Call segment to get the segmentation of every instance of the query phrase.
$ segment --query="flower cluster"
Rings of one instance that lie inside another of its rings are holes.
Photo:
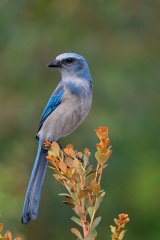
[[[90,153],[88,149],[85,148],[83,152],[78,152],[74,150],[71,144],[67,145],[65,149],[61,149],[58,143],[56,142],[51,143],[46,141],[44,143],[44,147],[49,148],[48,153],[47,160],[52,164],[51,168],[55,171],[53,177],[67,189],[68,193],[61,193],[67,200],[62,202],[67,205],[73,207],[74,212],[77,216],[72,217],[72,220],[82,227],[83,231],[83,237],[78,229],[72,227],[71,231],[81,240],[94,240],[97,235],[96,228],[101,220],[101,217],[95,218],[95,215],[105,194],[104,190],[101,190],[101,186],[100,186],[103,170],[107,165],[106,163],[110,156],[112,152],[109,146],[108,128],[104,127],[100,127],[95,131],[100,141],[96,146],[97,150],[95,154],[97,161],[97,165],[96,169],[93,169],[89,162]]]
[[[117,226],[118,227],[112,226],[110,226],[112,234],[112,240],[122,240],[124,236],[124,235],[127,230],[122,230],[121,232],[121,228],[124,228],[126,224],[127,223],[131,220],[128,218],[128,214],[119,214],[119,219],[114,219],[114,221]]]
[[[2,235],[3,225],[4,224],[0,223],[0,240],[12,240],[12,235],[10,231],[7,231],[3,237]],[[14,238],[14,240],[22,240],[19,238]]]

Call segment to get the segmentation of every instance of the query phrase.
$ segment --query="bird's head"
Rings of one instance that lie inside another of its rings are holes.
[[[57,56],[55,60],[48,64],[48,67],[54,67],[58,68],[61,73],[62,77],[62,78],[69,77],[73,77],[82,78],[80,79],[91,81],[91,77],[87,62],[86,61],[84,57],[74,53],[64,53],[58,56]]]

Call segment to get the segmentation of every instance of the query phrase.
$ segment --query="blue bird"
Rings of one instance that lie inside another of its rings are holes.
[[[45,108],[41,117],[37,134],[38,144],[38,149],[37,154],[31,175],[26,194],[22,213],[22,217],[21,222],[24,224],[28,224],[31,219],[36,219],[38,214],[38,210],[41,194],[43,184],[47,166],[47,162],[46,158],[47,154],[47,150],[43,148],[43,143],[45,139],[51,142],[56,141],[61,138],[66,136],[76,129],[78,127],[88,114],[91,106],[92,100],[92,80],[88,65],[84,57],[74,53],[65,53],[56,57],[56,59],[47,66],[57,68],[60,72],[62,77],[57,87],[51,96]]]

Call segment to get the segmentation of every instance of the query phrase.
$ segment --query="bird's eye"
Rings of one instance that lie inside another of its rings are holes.
[[[74,58],[67,58],[65,61],[65,63],[70,64],[74,61]]]

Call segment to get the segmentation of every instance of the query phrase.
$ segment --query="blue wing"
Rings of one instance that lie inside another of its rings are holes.
[[[42,114],[39,125],[38,131],[38,133],[41,128],[45,120],[57,107],[61,102],[62,97],[64,92],[64,90],[63,86],[60,86],[52,95],[49,100]]]

